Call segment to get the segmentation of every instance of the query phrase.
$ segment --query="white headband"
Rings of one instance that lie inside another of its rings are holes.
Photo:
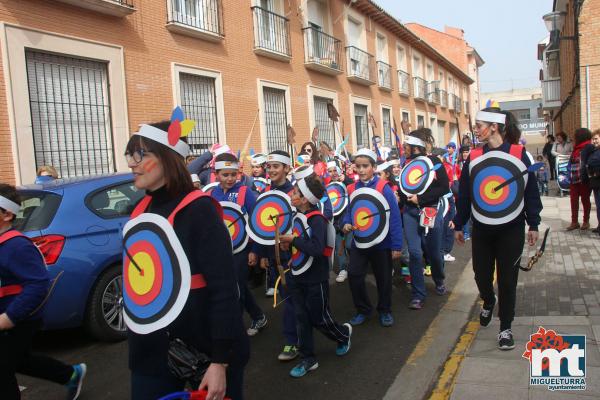
[[[215,148],[214,155],[215,157],[221,154],[231,152],[231,148],[227,145],[226,144],[219,146],[216,150]]]
[[[405,138],[405,143],[410,144],[408,145],[419,146],[425,148],[426,148],[426,146],[425,142],[415,136],[407,135]]]
[[[307,185],[304,179],[301,179],[297,181],[297,183],[298,187],[303,196],[313,205],[317,204],[319,200],[310,190]]]
[[[133,133],[135,134],[149,139],[159,143],[167,147],[181,155],[182,157],[186,157],[189,155],[190,149],[189,145],[182,140],[178,140],[174,146],[170,145],[168,139],[168,133],[158,128],[154,127],[150,125],[142,124],[139,132]]]
[[[217,161],[219,162],[215,162],[214,167],[215,170],[228,169],[233,169],[238,170],[239,166],[238,162],[232,161]]]
[[[375,162],[377,161],[377,156],[375,152],[367,148],[365,148],[358,150],[355,154],[354,159],[355,159],[360,156],[365,156],[371,159]]]
[[[480,121],[492,123],[505,124],[505,118],[506,118],[505,114],[499,113],[490,112],[482,111],[478,111],[475,119],[476,121]]]
[[[378,165],[376,171],[378,172],[382,172],[384,171],[391,166],[392,166],[392,162],[390,161],[388,161]]]
[[[400,164],[400,160],[398,159],[393,159],[389,161],[390,165],[397,166],[401,165]]]
[[[334,161],[330,161],[328,163],[327,161],[327,166],[328,170],[329,168],[333,168],[338,167],[337,163]]]
[[[263,154],[257,154],[250,157],[251,163],[254,166],[261,165],[267,162],[267,157]]]
[[[1,196],[0,197],[0,208],[2,208],[16,215],[19,211],[21,207],[20,205],[12,201],[5,197]]]
[[[191,174],[191,178],[193,183],[200,182],[199,176],[196,174]]]
[[[278,154],[269,154],[267,157],[267,162],[279,162],[286,165],[291,166],[291,161],[290,157],[284,155]]]
[[[314,169],[312,165],[310,165],[304,169],[300,170],[299,169],[303,167],[300,167],[294,171],[294,179],[299,180],[301,180],[313,174],[314,173]]]

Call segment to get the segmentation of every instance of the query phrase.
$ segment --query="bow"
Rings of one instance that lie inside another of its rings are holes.
[[[540,248],[530,259],[526,267],[523,267],[519,266],[520,269],[524,271],[530,271],[536,263],[537,263],[544,253],[548,235],[551,228],[547,228],[545,232],[543,240]]]

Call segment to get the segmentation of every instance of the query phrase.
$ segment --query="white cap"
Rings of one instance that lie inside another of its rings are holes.
[[[426,148],[426,143],[420,139],[414,136],[408,135],[404,137],[406,138],[405,139],[404,142],[410,145],[417,146],[421,147]]]
[[[228,145],[224,144],[215,148],[214,153],[214,155],[215,157],[221,154],[228,153],[232,152],[231,151],[231,149]]]
[[[355,153],[354,158],[355,159],[360,156],[365,156],[371,159],[375,162],[377,161],[377,156],[375,152],[374,151],[367,148],[364,148],[359,150]]]
[[[251,164],[252,166],[256,166],[261,165],[267,162],[267,157],[263,154],[262,154],[258,153],[260,154],[255,154],[251,156],[250,157]]]
[[[376,171],[378,172],[382,172],[386,170],[388,168],[393,165],[391,161],[388,161],[378,165]]]
[[[270,153],[267,157],[267,162],[278,162],[286,165],[291,166],[291,161],[290,157],[283,155]]]
[[[313,174],[314,173],[314,169],[312,165],[307,165],[309,166],[302,166],[295,169],[293,175],[295,180],[301,180]]]

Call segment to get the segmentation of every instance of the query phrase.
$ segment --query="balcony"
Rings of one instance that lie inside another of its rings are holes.
[[[331,75],[337,75],[342,72],[341,61],[341,41],[312,27],[303,28],[305,48],[305,68]]]
[[[353,46],[346,46],[347,64],[347,76],[349,81],[368,86],[374,84],[372,71],[373,67],[373,56],[366,52]]]
[[[289,29],[289,19],[260,7],[252,7],[254,18],[254,49],[255,53],[268,57],[274,58],[283,61],[289,61],[291,58],[291,51]]]
[[[456,113],[461,113],[462,111],[462,99],[459,97],[455,95],[454,96],[454,109]]]
[[[442,108],[448,108],[448,94],[446,90],[441,89],[439,90],[440,104]]]
[[[553,78],[555,79],[542,80],[542,105],[544,109],[552,109],[561,107],[560,88],[561,82],[560,78]]]
[[[439,82],[428,82],[426,87],[427,93],[426,92],[427,101],[431,104],[440,104]]]
[[[448,96],[448,110],[455,110],[455,95],[451,93],[449,93]]]
[[[58,1],[105,14],[117,17],[124,17],[136,11],[131,0],[56,0]]]
[[[168,21],[166,26],[169,31],[210,41],[217,42],[224,38],[224,33],[222,15],[222,8],[220,0],[168,0]]]
[[[399,90],[400,95],[409,96],[410,96],[410,75],[406,72],[401,70],[397,70],[398,74]]]
[[[377,61],[378,81],[378,86],[382,89],[388,91],[392,91],[391,74],[391,65],[388,64],[382,61]]]
[[[414,97],[416,100],[421,100],[425,101],[426,99],[427,81],[426,81],[422,78],[418,77],[414,77],[413,79]]]

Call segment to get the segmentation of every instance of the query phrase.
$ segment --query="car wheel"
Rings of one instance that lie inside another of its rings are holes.
[[[86,324],[87,328],[92,335],[98,339],[105,341],[117,341],[125,339],[127,335],[126,331],[126,327],[123,316],[122,275],[122,267],[119,265],[114,265],[102,273],[96,282],[92,290],[88,305],[86,316]]]

